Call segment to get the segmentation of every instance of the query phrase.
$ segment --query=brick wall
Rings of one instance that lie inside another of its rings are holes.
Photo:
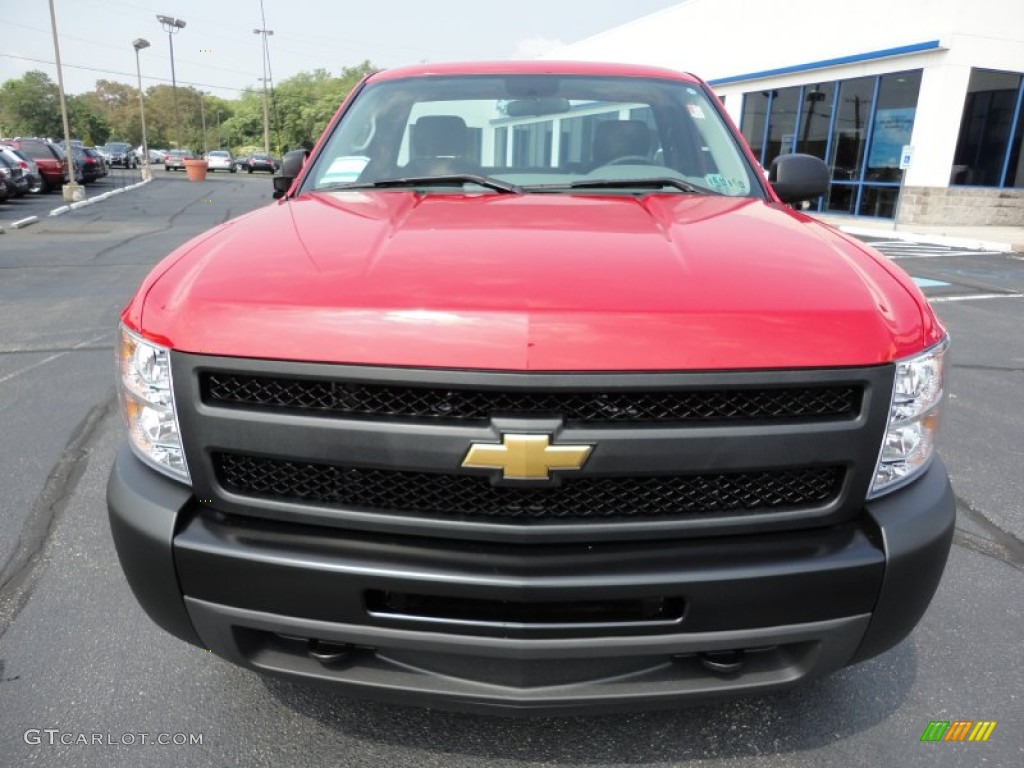
[[[907,224],[1024,226],[1024,189],[1003,189],[972,187],[905,187],[899,213],[899,224]]]

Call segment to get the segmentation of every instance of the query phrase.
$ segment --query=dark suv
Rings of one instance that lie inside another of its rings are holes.
[[[119,166],[126,168],[134,168],[138,167],[138,160],[133,149],[129,144],[122,142],[110,142],[101,147],[107,159],[107,164],[111,167]]]

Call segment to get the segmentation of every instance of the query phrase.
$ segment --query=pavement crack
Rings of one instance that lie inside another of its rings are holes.
[[[172,227],[173,219],[168,221],[166,226],[154,229],[139,232],[123,240],[119,241],[96,252],[89,260],[93,262],[110,253],[126,246],[139,239],[167,231]]]
[[[27,603],[42,572],[45,550],[58,521],[86,468],[91,447],[99,432],[98,428],[115,407],[116,396],[112,391],[104,400],[92,407],[85,417],[74,429],[64,450],[48,476],[22,527],[15,550],[0,571],[0,638],[4,635]]]
[[[1001,528],[968,501],[956,495],[956,504],[957,516],[973,523],[985,533],[983,534],[968,531],[957,527],[954,533],[954,543],[960,546],[1001,561],[1016,569],[1024,571],[1024,541],[1012,533]]]

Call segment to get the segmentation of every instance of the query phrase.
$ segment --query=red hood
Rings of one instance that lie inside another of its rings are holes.
[[[521,370],[672,370],[816,367],[876,364],[915,353],[938,339],[942,333],[920,293],[903,273],[817,223],[782,208],[755,200],[670,194],[643,197],[546,194],[472,196],[350,191],[311,195],[267,207],[184,246],[155,271],[124,317],[147,335],[184,351],[248,357],[402,366]]]

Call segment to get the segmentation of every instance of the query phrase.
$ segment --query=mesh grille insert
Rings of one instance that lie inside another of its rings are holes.
[[[445,519],[523,523],[609,521],[643,518],[687,519],[719,514],[780,512],[816,506],[832,500],[839,492],[844,470],[835,466],[766,471],[655,477],[588,477],[565,479],[557,487],[523,488],[492,485],[487,477],[467,474],[452,475],[358,468],[221,453],[212,456],[219,480],[226,489],[239,494],[321,504],[386,514],[412,514]]]
[[[205,372],[202,376],[202,397],[206,403],[246,407],[294,409],[339,415],[484,421],[495,415],[554,414],[569,422],[662,422],[815,419],[831,419],[853,416],[860,410],[861,387],[846,385],[640,391],[550,391],[365,384],[332,380],[218,372]]]

